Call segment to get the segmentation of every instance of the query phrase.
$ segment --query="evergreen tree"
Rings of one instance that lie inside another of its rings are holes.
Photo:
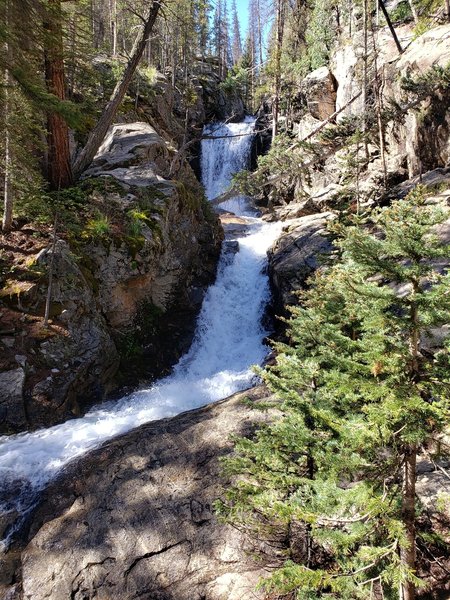
[[[63,22],[61,0],[49,0],[44,8],[45,12],[44,17],[44,51],[45,79],[48,92],[61,101],[65,100],[66,87],[64,61],[63,36],[62,30]],[[48,178],[51,190],[69,187],[73,181],[69,143],[69,126],[60,111],[49,109],[47,113],[48,159]]]
[[[207,50],[210,34],[209,19],[209,15],[211,8],[211,6],[208,0],[197,0],[195,4],[196,17],[195,21],[197,30],[198,40],[198,44],[201,56],[204,58]]]
[[[416,529],[415,470],[417,452],[442,432],[449,417],[450,355],[448,344],[431,353],[422,349],[421,341],[447,321],[450,307],[450,276],[441,273],[437,261],[450,252],[434,234],[435,227],[448,217],[448,212],[426,204],[419,188],[410,197],[377,212],[363,228],[358,224],[341,230],[336,244],[342,259],[316,275],[311,289],[303,295],[303,306],[293,307],[289,327],[291,345],[277,344],[277,364],[263,373],[264,379],[281,400],[274,403],[283,416],[259,432],[253,440],[239,440],[236,456],[228,461],[228,472],[240,476],[220,509],[234,522],[265,524],[300,523],[309,542],[303,565],[290,560],[265,583],[269,590],[286,593],[295,592],[298,598],[334,597],[349,599],[379,597],[413,600],[418,584],[415,560]]]
[[[333,17],[333,12],[336,4],[336,0],[315,0],[305,37],[308,50],[311,71],[327,64],[336,39],[335,25]]]
[[[242,43],[240,29],[240,25],[236,6],[236,2],[237,1],[233,0],[232,5],[232,42],[231,40],[232,47],[232,52],[233,64],[237,64],[240,60],[242,56]]]
[[[240,68],[245,73],[243,89],[244,101],[249,110],[252,110],[252,103],[254,94],[256,71],[256,46],[254,36],[254,30],[250,27],[247,36],[242,56],[239,64]]]

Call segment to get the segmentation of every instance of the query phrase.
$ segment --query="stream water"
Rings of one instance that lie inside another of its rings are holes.
[[[239,250],[235,253],[227,252],[225,245],[220,259],[216,281],[207,291],[197,323],[196,334],[190,349],[180,360],[170,375],[160,380],[149,388],[140,390],[117,401],[102,404],[90,410],[85,416],[46,429],[0,438],[0,512],[24,513],[29,509],[37,493],[70,461],[114,436],[124,433],[146,422],[180,413],[226,397],[252,385],[254,377],[251,366],[262,362],[268,350],[263,341],[266,334],[262,322],[262,316],[269,297],[269,285],[265,270],[267,250],[280,233],[279,224],[268,224],[258,219],[244,198],[236,197],[220,206],[245,218],[248,230],[238,238]],[[203,182],[209,200],[213,199],[228,188],[233,174],[247,166],[249,161],[254,120],[248,117],[243,123],[210,125],[205,128],[205,133],[218,139],[205,139],[202,143],[202,166]]]

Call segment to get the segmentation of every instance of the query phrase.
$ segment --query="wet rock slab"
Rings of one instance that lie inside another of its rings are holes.
[[[21,570],[23,592],[14,591],[14,577],[10,576],[11,586],[0,586],[0,593],[18,599],[85,600],[93,598],[97,600],[131,600],[137,598],[149,600],[256,600],[265,596],[254,589],[259,579],[266,574],[263,562],[255,562],[251,554],[262,551],[273,564],[276,551],[262,542],[253,542],[235,528],[219,523],[213,513],[213,501],[223,494],[226,483],[221,477],[220,458],[231,450],[230,434],[247,434],[257,421],[268,417],[242,403],[243,398],[249,397],[256,402],[268,394],[263,388],[256,388],[213,405],[168,419],[148,424],[107,444],[67,469],[63,475],[49,487],[40,507],[35,514],[16,574]],[[17,553],[16,547],[11,555],[13,560]]]
[[[219,218],[227,238],[244,235],[247,232],[249,224],[247,219],[244,217],[239,217],[233,213],[227,212],[221,213]]]
[[[21,367],[0,373],[0,423],[6,421],[18,427],[23,426],[26,422],[26,417],[23,399],[22,397],[25,378],[25,372]]]

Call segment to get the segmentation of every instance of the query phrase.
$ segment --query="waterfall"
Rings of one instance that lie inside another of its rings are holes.
[[[279,234],[279,224],[266,224],[256,217],[244,198],[239,197],[226,202],[226,209],[246,217],[247,231],[239,239],[239,252],[232,254],[222,251],[215,283],[207,291],[197,323],[196,333],[191,347],[174,368],[172,373],[147,389],[140,390],[117,401],[105,403],[90,410],[85,416],[46,429],[0,438],[0,512],[24,512],[29,508],[33,498],[68,462],[116,435],[124,433],[146,422],[174,415],[226,397],[252,385],[254,377],[252,365],[261,363],[268,351],[262,340],[267,334],[260,320],[269,297],[269,285],[265,270],[267,250]],[[213,199],[228,188],[233,174],[247,166],[250,153],[254,120],[248,118],[243,123],[210,125],[205,128],[205,133],[218,139],[205,139],[202,143],[202,165],[203,181],[208,198]]]

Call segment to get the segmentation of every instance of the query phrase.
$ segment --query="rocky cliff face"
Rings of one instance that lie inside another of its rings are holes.
[[[295,304],[299,301],[296,293],[305,287],[308,279],[319,266],[321,255],[331,252],[332,246],[326,227],[327,222],[335,216],[331,213],[324,212],[290,219],[283,229],[283,233],[269,251],[269,271],[274,297],[274,304],[277,315],[283,315],[287,306]]]
[[[12,279],[2,292],[3,302],[27,321],[42,313],[46,295],[49,269],[53,271],[51,302],[52,321],[49,328],[31,332],[24,338],[13,336],[0,338],[7,363],[0,377],[1,400],[0,407],[1,428],[5,432],[52,424],[78,414],[95,401],[100,401],[118,385],[116,374],[119,367],[121,383],[135,383],[139,377],[148,378],[167,369],[188,346],[193,333],[194,317],[200,307],[204,291],[213,278],[222,238],[220,225],[204,199],[203,192],[189,168],[185,164],[175,180],[168,179],[173,152],[151,126],[144,122],[113,126],[83,184],[83,199],[76,209],[83,212],[86,206],[95,207],[80,231],[63,233],[53,249],[48,245],[37,255],[29,258],[43,275],[21,291],[17,291]]]
[[[396,27],[404,52],[400,56],[388,28],[381,28],[378,34],[378,67],[385,109],[391,101],[402,107],[411,106],[389,124],[385,134],[388,190],[383,190],[383,171],[379,150],[369,144],[369,160],[366,168],[360,169],[358,185],[361,202],[385,202],[392,198],[404,195],[404,191],[420,180],[431,189],[447,185],[447,171],[450,164],[450,93],[448,88],[435,89],[423,100],[414,102],[402,85],[402,77],[414,79],[429,73],[432,68],[446,68],[450,63],[450,25],[440,25],[414,39],[411,24]],[[317,266],[320,254],[331,249],[330,238],[326,231],[326,223],[341,207],[346,197],[349,174],[345,169],[345,152],[330,145],[330,150],[325,150],[323,160],[314,162],[308,174],[293,180],[287,194],[285,188],[278,193],[276,182],[269,195],[276,206],[265,218],[288,220],[281,237],[269,253],[269,270],[275,297],[275,307],[278,314],[284,314],[284,307],[297,301],[295,292],[305,286],[308,277]],[[362,113],[362,34],[355,33],[347,40],[344,34],[335,51],[329,66],[317,69],[300,82],[291,106],[292,132],[301,139],[307,138],[331,117],[331,127],[348,122]],[[270,106],[266,104],[258,115],[261,130],[270,128]],[[308,141],[318,141],[318,136],[311,136]],[[404,187],[395,187],[402,180]]]
[[[402,87],[402,79],[407,77],[413,80],[425,75],[434,67],[446,68],[450,63],[450,24],[437,26],[414,39],[412,25],[408,24],[396,27],[404,52],[400,56],[388,28],[381,28],[377,35],[377,66],[384,111],[394,104],[403,109],[387,124],[385,136],[387,175],[388,181],[396,183],[433,169],[448,166],[450,159],[450,114],[448,108],[450,104],[450,93],[447,87],[432,89],[426,98],[418,102]],[[334,53],[329,66],[317,69],[298,84],[298,92],[294,99],[291,118],[293,131],[301,140],[311,135],[324,121],[336,112],[336,116],[330,120],[341,125],[353,117],[359,117],[362,111],[363,33],[353,33],[351,38],[346,38],[344,33]],[[306,194],[313,196],[331,185],[343,186],[345,177],[345,152],[335,151],[312,168],[309,174],[299,186],[294,186],[291,201],[297,201]],[[370,159],[367,169],[360,174],[360,191],[368,196],[377,192],[383,177],[381,161],[378,150],[369,146]],[[309,141],[317,139],[308,137]]]

